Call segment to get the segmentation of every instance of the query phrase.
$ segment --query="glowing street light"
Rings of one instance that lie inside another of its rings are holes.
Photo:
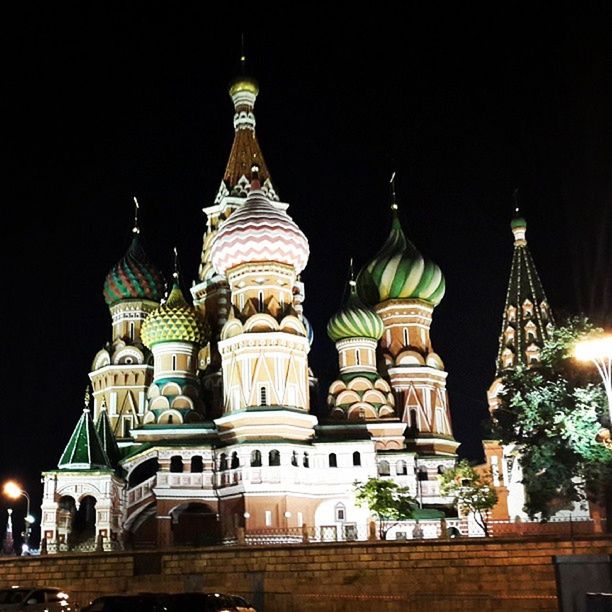
[[[26,515],[24,520],[25,524],[24,539],[22,550],[23,554],[27,554],[29,550],[29,541],[32,524],[36,521],[30,513],[30,505],[31,501],[27,492],[23,489],[14,481],[7,481],[3,487],[3,491],[4,495],[12,499],[17,499],[23,496],[26,500]]]
[[[576,358],[581,361],[590,361],[595,364],[602,379],[607,398],[609,417],[612,423],[612,335],[605,335],[585,340],[576,344],[574,352]],[[612,442],[610,430],[603,427],[598,434],[597,439],[609,448],[612,448]]]

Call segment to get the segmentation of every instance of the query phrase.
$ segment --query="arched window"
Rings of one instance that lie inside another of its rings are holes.
[[[175,473],[179,473],[183,472],[183,461],[181,456],[173,456],[172,458],[171,456],[170,467],[170,471]]]
[[[407,475],[408,471],[406,462],[402,460],[399,460],[396,465],[396,469],[397,475]]]
[[[277,450],[272,450],[269,452],[269,456],[268,460],[269,466],[280,466],[280,452]]]
[[[172,369],[174,372],[177,368],[177,359],[176,355],[173,355],[172,358]]]
[[[409,340],[408,331],[405,327],[403,330],[404,347],[408,347],[409,345]]]
[[[309,468],[309,455],[306,451],[303,456],[303,465],[305,468]]]
[[[446,472],[447,468],[443,465],[438,465],[437,469],[437,473],[440,475],[444,474]]]
[[[255,467],[261,467],[262,463],[261,451],[257,450],[253,450],[251,454],[250,466]]]
[[[415,408],[411,408],[413,409],[410,409],[410,425],[411,427],[414,431],[418,431],[418,420],[417,411]]]
[[[193,456],[191,459],[191,466],[190,471],[193,473],[202,473],[203,471],[203,460],[201,456]]]
[[[416,472],[417,476],[417,480],[421,481],[425,481],[429,480],[428,476],[428,472],[426,468],[422,466],[418,468]]]
[[[378,468],[378,472],[379,476],[389,476],[390,474],[390,466],[388,461],[384,460],[383,460],[379,462]]]
[[[337,468],[337,457],[335,453],[330,453],[329,456],[328,461],[329,459],[329,467]]]
[[[356,365],[360,365],[360,354],[359,350],[356,350],[355,353],[355,359]]]
[[[264,295],[263,291],[259,291],[258,298],[258,303],[259,309],[258,307],[259,312],[263,312],[264,310]]]
[[[361,459],[360,452],[356,451],[353,454],[353,466],[361,466]]]
[[[219,467],[220,471],[224,471],[228,469],[228,464],[227,455],[224,453],[222,453],[219,458]]]
[[[231,458],[231,468],[234,469],[238,468],[240,465],[240,461],[237,452],[233,452]]]
[[[291,459],[291,465],[297,467],[298,465],[298,456],[296,451],[293,451]]]
[[[342,522],[346,520],[346,509],[343,503],[338,503],[335,507],[335,517],[336,521]]]

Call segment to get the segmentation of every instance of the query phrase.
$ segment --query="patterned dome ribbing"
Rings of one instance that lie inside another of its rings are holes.
[[[286,212],[280,210],[272,204],[257,184],[251,190],[244,205],[232,214],[222,225],[213,243],[211,256],[214,267],[222,275],[229,269],[240,264],[252,262],[279,262],[293,266],[298,274],[305,268],[309,254],[308,241],[297,225]]]
[[[122,300],[131,299],[144,299],[159,302],[164,292],[165,282],[162,275],[149,259],[142,246],[139,234],[135,233],[131,243],[124,257],[111,269],[105,280],[103,292],[106,304],[110,306]]]
[[[144,344],[150,349],[157,343],[178,341],[187,342],[199,345],[203,343],[205,335],[204,326],[197,314],[196,310],[187,303],[176,280],[167,301],[149,315],[142,325],[141,336]]]
[[[394,211],[391,231],[381,250],[360,272],[357,280],[359,297],[368,305],[373,306],[389,299],[420,299],[428,302],[435,306],[442,300],[445,290],[445,280],[440,269],[435,263],[425,259],[405,236],[396,212]]]
[[[328,336],[335,342],[349,338],[370,338],[374,340],[378,340],[382,337],[384,330],[384,326],[381,318],[375,313],[368,309],[362,302],[357,295],[356,287],[354,281],[350,281],[350,291],[349,296],[346,302],[342,307],[329,321],[327,327]]]

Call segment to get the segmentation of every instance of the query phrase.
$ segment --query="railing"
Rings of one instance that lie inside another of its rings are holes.
[[[144,499],[152,496],[156,480],[156,476],[155,475],[141,483],[127,492],[127,508],[130,508]]]
[[[185,488],[208,488],[212,487],[213,481],[213,474],[210,472],[170,472],[160,471],[157,475],[156,487],[165,487],[172,488],[176,487]]]
[[[487,526],[492,537],[517,537],[551,535],[563,535],[568,536],[593,534],[605,527],[604,525],[598,525],[597,522],[588,517],[583,516],[579,517],[569,517],[552,517],[549,522],[544,523],[536,521],[514,521],[492,520],[488,521]]]

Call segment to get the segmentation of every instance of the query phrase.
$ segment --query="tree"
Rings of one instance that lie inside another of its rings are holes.
[[[354,485],[356,496],[356,504],[360,507],[367,506],[371,513],[375,514],[378,518],[380,539],[385,540],[389,530],[399,522],[411,518],[414,510],[418,508],[418,503],[409,493],[409,488],[401,487],[393,481],[374,478],[369,478],[365,484],[355,480]]]
[[[487,523],[487,512],[493,508],[497,502],[497,493],[491,483],[490,476],[476,471],[467,460],[463,460],[453,468],[447,470],[440,476],[441,494],[445,496],[453,497],[460,511],[465,514],[472,513],[476,522],[487,537],[489,534]]]
[[[595,439],[607,413],[605,394],[595,371],[576,362],[573,358],[573,349],[577,341],[598,330],[584,318],[576,317],[554,330],[542,348],[539,363],[531,367],[519,366],[504,374],[504,390],[500,396],[501,404],[494,414],[492,433],[502,444],[515,445],[522,468],[526,499],[525,509],[532,518],[539,514],[542,520],[546,520],[558,510],[587,497],[601,497],[612,474],[612,453]]]

